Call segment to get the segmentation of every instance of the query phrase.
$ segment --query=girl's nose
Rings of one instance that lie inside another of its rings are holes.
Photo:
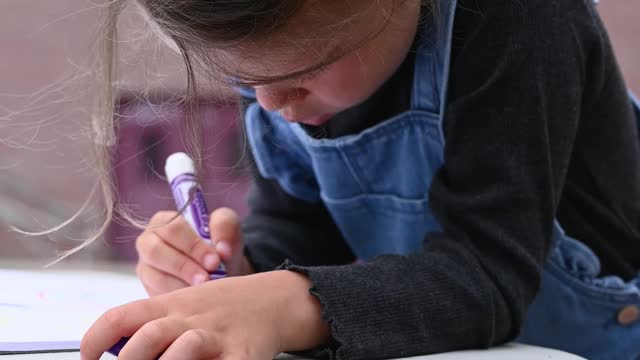
[[[259,103],[266,111],[276,111],[286,107],[294,103],[302,101],[309,94],[308,90],[301,88],[276,88],[268,86],[255,86],[256,96]]]

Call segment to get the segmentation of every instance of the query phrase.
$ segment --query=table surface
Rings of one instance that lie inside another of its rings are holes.
[[[518,344],[509,344],[488,350],[463,351],[408,358],[406,359],[423,360],[528,360],[584,360],[583,358],[563,352],[533,346]],[[0,355],[0,360],[80,360],[79,352],[66,352],[64,353],[49,353],[33,354],[11,355]],[[286,355],[281,355],[275,360],[302,360],[302,358]],[[113,355],[106,354],[99,360],[112,360],[116,359]]]
[[[416,357],[409,359],[440,360],[465,359],[482,360],[536,360],[540,359],[551,360],[585,360],[578,356],[555,350],[520,344],[513,343],[487,350],[462,351],[449,353]],[[54,353],[24,354],[0,355],[0,360],[78,360],[80,357],[78,352],[56,352]],[[56,267],[57,270],[91,270],[114,271],[120,273],[126,273],[133,274],[132,267],[127,265],[109,264],[65,264],[65,266]],[[13,269],[36,270],[42,268],[42,264],[38,264],[0,261],[0,268],[7,269]],[[279,360],[300,360],[301,358],[288,355],[282,355],[277,358]],[[100,360],[112,360],[116,357],[106,354]]]

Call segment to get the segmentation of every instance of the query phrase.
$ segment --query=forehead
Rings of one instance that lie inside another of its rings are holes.
[[[220,50],[221,60],[228,63],[222,67],[232,66],[239,73],[258,76],[281,76],[306,70],[334,61],[356,49],[383,28],[389,17],[394,0],[380,0],[376,1],[366,0],[308,0],[286,25],[275,33],[264,36],[257,34],[234,47]]]

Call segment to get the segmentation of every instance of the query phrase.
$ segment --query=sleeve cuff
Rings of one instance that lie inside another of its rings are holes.
[[[318,283],[318,276],[321,272],[322,267],[309,267],[294,265],[288,258],[284,263],[278,266],[276,270],[286,270],[295,272],[304,275],[310,279],[312,283],[309,293],[317,298],[323,308],[322,315],[323,320],[329,324],[330,330],[330,342],[325,346],[302,352],[292,352],[291,354],[305,357],[322,358],[327,358],[333,360],[338,359],[339,352],[343,343],[340,339],[335,317],[331,316],[331,309],[326,298],[323,297],[321,287]]]

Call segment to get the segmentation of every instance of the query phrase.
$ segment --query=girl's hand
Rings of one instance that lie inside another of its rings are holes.
[[[321,320],[321,306],[315,297],[309,294],[310,281],[302,275],[288,271],[276,271],[260,274],[218,280],[148,299],[133,302],[110,310],[100,317],[86,333],[81,344],[81,359],[86,360],[96,360],[122,337],[131,337],[119,354],[119,360],[139,360],[154,359],[162,353],[162,360],[219,359],[250,360],[272,360],[279,352],[309,349],[326,343],[328,336],[328,326]]]
[[[145,230],[137,239],[136,243],[139,259],[136,271],[150,297],[193,285],[198,285],[208,280],[208,273],[214,270],[219,266],[221,259],[227,266],[227,271],[230,276],[245,275],[253,272],[249,263],[242,254],[243,244],[238,216],[232,210],[225,208],[219,208],[211,214],[209,223],[212,239],[216,244],[216,248],[211,247],[201,239],[182,216],[168,222],[178,214],[174,211],[164,211],[156,213]]]

